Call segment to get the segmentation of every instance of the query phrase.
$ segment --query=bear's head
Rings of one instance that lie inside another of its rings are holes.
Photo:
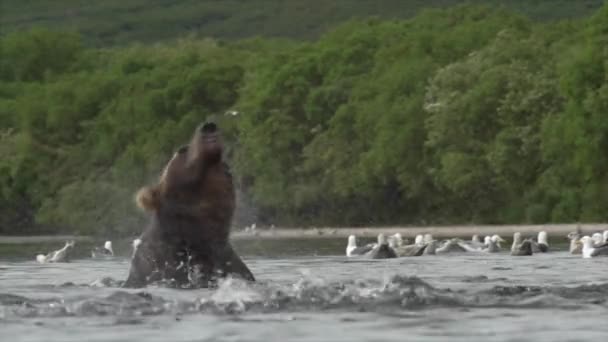
[[[192,165],[203,166],[208,166],[214,164],[220,163],[222,160],[223,146],[218,128],[216,124],[212,122],[201,124],[196,130],[189,145],[190,147],[188,153],[188,163]]]
[[[206,170],[217,165],[222,163],[223,146],[218,128],[216,124],[212,122],[207,122],[197,127],[189,144],[179,147],[165,167],[156,185],[143,187],[136,193],[136,202],[139,207],[146,211],[157,211],[160,207],[163,198],[179,196],[184,194],[188,194],[198,187],[197,183],[204,177]]]

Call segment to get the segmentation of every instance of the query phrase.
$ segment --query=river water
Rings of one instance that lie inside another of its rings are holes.
[[[526,257],[511,257],[506,251],[498,254],[456,254],[382,260],[344,258],[345,240],[317,239],[313,240],[239,241],[236,246],[259,281],[252,285],[233,280],[224,281],[218,289],[179,290],[159,287],[125,291],[115,285],[127,277],[129,247],[127,241],[114,247],[121,256],[105,260],[95,260],[88,257],[89,245],[77,245],[77,254],[71,263],[39,265],[33,261],[35,253],[61,244],[0,245],[0,341],[291,341],[577,341],[608,341],[608,258],[582,259],[563,250]]]

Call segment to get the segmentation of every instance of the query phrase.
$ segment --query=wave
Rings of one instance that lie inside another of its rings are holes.
[[[605,305],[608,297],[608,284],[588,285],[573,287],[511,286],[495,286],[490,289],[472,293],[435,288],[418,277],[395,275],[384,281],[374,279],[339,282],[329,282],[308,276],[291,285],[280,285],[268,283],[248,283],[235,279],[221,281],[217,289],[196,293],[200,296],[190,301],[164,298],[146,291],[135,292],[118,290],[102,298],[64,298],[34,299],[12,294],[0,294],[0,320],[15,318],[81,316],[117,316],[121,318],[168,314],[177,315],[193,313],[205,313],[221,315],[231,315],[249,313],[304,312],[315,311],[382,312],[401,310],[417,310],[447,307],[476,308],[498,307],[513,308],[577,308],[588,305]],[[114,287],[118,282],[105,278],[89,286]],[[79,286],[74,284],[63,284],[64,287]]]

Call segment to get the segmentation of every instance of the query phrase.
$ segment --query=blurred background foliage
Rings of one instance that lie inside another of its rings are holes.
[[[595,222],[608,220],[608,10],[600,1],[490,1],[504,6],[452,5],[459,1],[362,1],[349,8],[353,1],[322,2],[269,1],[257,7],[248,1],[99,1],[3,2],[0,44],[0,234],[63,233],[125,235],[140,231],[145,217],[134,208],[133,193],[142,185],[154,182],[175,149],[188,140],[195,126],[210,116],[219,119],[227,137],[228,156],[238,183],[239,210],[234,224],[241,226],[255,222],[280,226],[493,223]],[[373,14],[378,17],[343,20]],[[432,5],[443,8],[419,10]]]

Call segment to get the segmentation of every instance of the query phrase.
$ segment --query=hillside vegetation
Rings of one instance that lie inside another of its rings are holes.
[[[40,26],[56,29],[74,30],[82,33],[87,43],[99,46],[105,45],[126,44],[136,41],[143,42],[155,42],[188,35],[221,38],[241,38],[257,36],[284,37],[299,39],[316,39],[324,32],[349,19],[373,16],[389,19],[407,19],[418,13],[421,9],[431,7],[446,7],[464,3],[474,3],[492,6],[503,6],[536,20],[555,20],[589,15],[603,4],[602,0],[439,0],[305,0],[110,0],[96,1],[74,0],[3,0],[0,4],[0,29],[5,33]]]
[[[213,115],[226,130],[230,159],[240,190],[240,209],[252,209],[236,223],[255,221],[278,225],[366,225],[425,223],[482,223],[595,222],[608,220],[608,49],[608,5],[583,20],[538,23],[508,11],[475,6],[460,6],[446,9],[424,11],[409,20],[366,19],[344,23],[312,43],[262,38],[229,42],[190,38],[161,44],[106,48],[88,48],[81,35],[37,28],[5,35],[0,42],[0,232],[16,234],[62,231],[89,234],[125,234],[140,231],[144,217],[136,211],[132,198],[135,189],[155,179],[175,148],[188,140],[194,126]],[[237,111],[239,115],[223,115],[228,111]]]

